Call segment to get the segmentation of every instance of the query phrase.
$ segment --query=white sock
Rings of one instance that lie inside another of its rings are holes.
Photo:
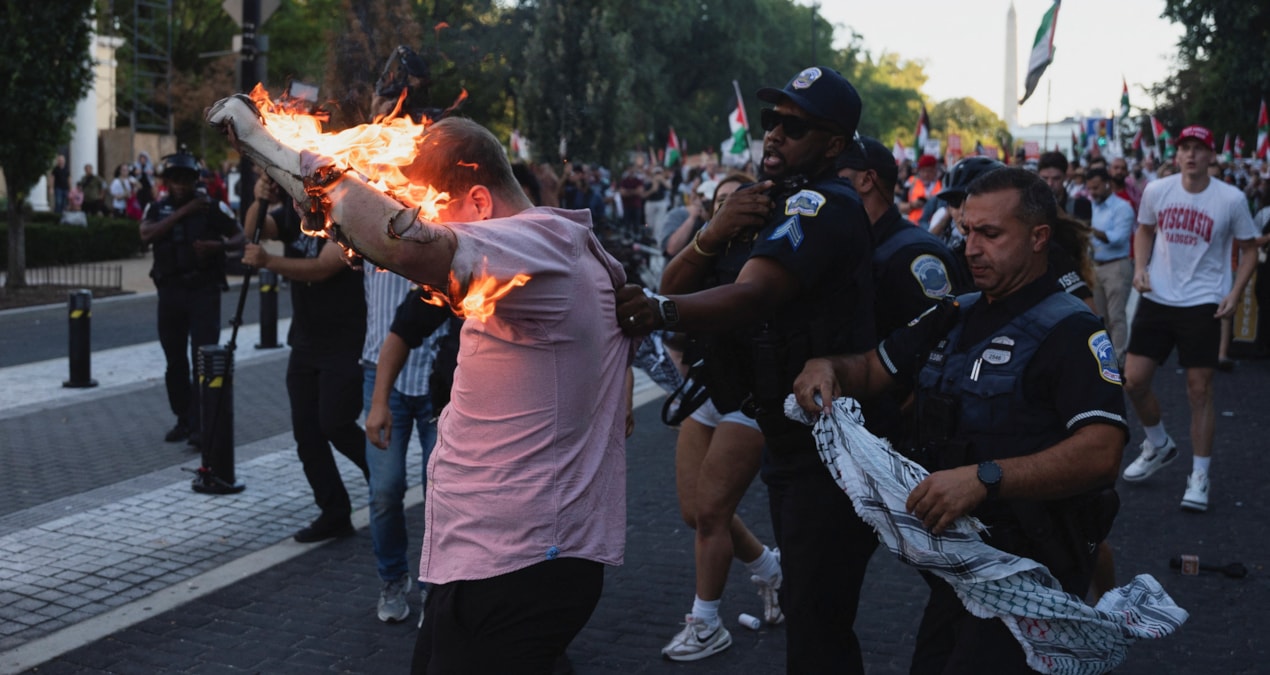
[[[718,623],[719,619],[718,612],[722,600],[707,601],[703,600],[699,597],[694,596],[694,601],[692,611],[692,616],[701,621],[710,624]]]
[[[1164,428],[1163,421],[1155,425],[1143,427],[1147,438],[1155,448],[1162,448],[1168,443],[1168,436]]]
[[[1207,475],[1212,457],[1207,457],[1193,456],[1193,473],[1202,473]]]
[[[771,579],[777,576],[780,571],[779,561],[770,548],[764,545],[763,551],[759,557],[747,564],[747,567],[752,575],[760,577],[762,579]]]

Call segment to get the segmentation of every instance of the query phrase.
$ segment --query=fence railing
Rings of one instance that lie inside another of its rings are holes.
[[[122,289],[123,270],[121,265],[101,264],[74,264],[76,265],[57,266],[26,269],[26,280],[29,285],[43,285],[82,288]]]

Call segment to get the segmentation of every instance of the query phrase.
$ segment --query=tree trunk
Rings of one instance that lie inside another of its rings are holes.
[[[25,200],[23,195],[11,195],[8,204],[8,260],[5,287],[9,289],[16,289],[26,287],[25,237],[22,213]]]

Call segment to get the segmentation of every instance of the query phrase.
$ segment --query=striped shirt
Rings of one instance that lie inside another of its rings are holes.
[[[364,285],[367,309],[366,335],[362,355],[362,364],[376,364],[381,347],[388,332],[399,305],[412,291],[414,284],[404,277],[364,261]],[[429,382],[439,339],[447,334],[447,325],[442,325],[417,348],[411,351],[394,385],[395,389],[402,394],[410,396],[423,396],[429,394]]]

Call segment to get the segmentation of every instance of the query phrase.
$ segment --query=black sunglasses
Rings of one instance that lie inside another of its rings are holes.
[[[782,126],[785,136],[793,140],[799,140],[812,130],[818,130],[833,133],[838,133],[834,128],[820,124],[810,119],[789,115],[782,114],[773,109],[762,109],[760,117],[760,122],[764,132],[770,132],[778,126]]]

